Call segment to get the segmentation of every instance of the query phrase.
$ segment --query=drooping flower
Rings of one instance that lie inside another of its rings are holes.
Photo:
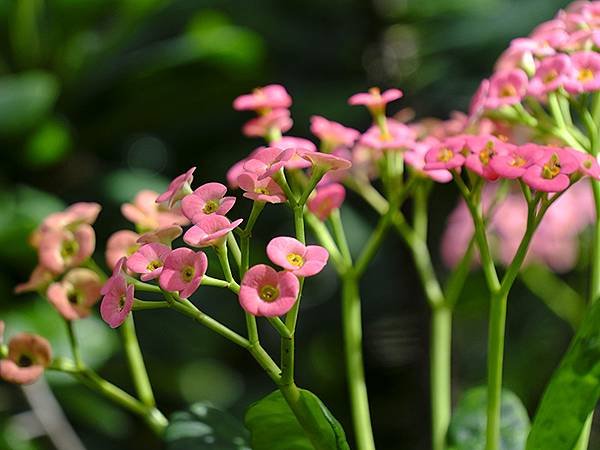
[[[257,175],[250,173],[242,173],[238,178],[238,183],[241,189],[244,190],[244,197],[257,201],[272,203],[282,203],[286,201],[286,197],[281,188],[272,178],[266,178],[259,181]]]
[[[288,108],[292,105],[292,100],[285,88],[277,83],[259,88],[257,88],[250,94],[241,95],[234,100],[233,105],[234,109],[239,111],[244,110],[252,110],[263,113],[271,109]]]
[[[148,190],[141,190],[135,197],[133,203],[126,203],[121,206],[121,211],[124,217],[135,224],[141,233],[176,224],[184,226],[189,223],[186,217],[182,215],[180,209],[176,207],[171,209],[166,208],[162,205],[155,203],[158,193]]]
[[[171,251],[170,247],[166,245],[158,243],[149,243],[141,246],[137,251],[127,258],[126,266],[132,272],[140,274],[141,281],[148,281],[159,277],[163,269],[165,259]]]
[[[333,183],[321,187],[317,187],[315,195],[308,200],[307,205],[309,211],[323,221],[329,217],[333,211],[340,208],[344,201],[346,192],[344,186],[338,183]]]
[[[101,291],[104,296],[101,303],[100,310],[102,319],[112,328],[117,328],[126,320],[133,306],[134,300],[134,292],[135,290],[133,285],[128,285],[122,273],[122,268],[126,258],[122,258],[115,267],[115,271],[112,277],[106,282]]]
[[[566,84],[565,88],[571,93],[593,92],[600,89],[600,54],[593,51],[582,51],[571,54],[570,57],[574,72],[573,76],[570,81]]]
[[[274,109],[263,115],[252,119],[245,123],[242,129],[243,135],[250,137],[266,137],[273,129],[277,130],[281,133],[287,132],[292,127],[293,123],[290,115],[290,111],[286,109]]]
[[[51,347],[48,341],[42,337],[37,335],[26,333],[19,333],[11,338],[8,345],[8,358],[0,360],[0,377],[8,382],[18,384],[30,384],[37,380],[43,373],[45,369],[50,364],[52,357]]]
[[[172,180],[167,190],[156,198],[155,203],[162,203],[167,202],[169,208],[173,207],[177,201],[192,193],[191,185],[193,178],[193,174],[197,167],[192,167],[185,173],[178,176]]]
[[[349,105],[363,105],[365,106],[374,113],[383,112],[383,110],[387,104],[395,100],[400,99],[403,95],[402,91],[398,89],[388,89],[382,93],[378,87],[373,87],[369,89],[368,93],[359,93],[352,95],[348,100]]]
[[[513,69],[515,70],[504,71],[495,73],[490,79],[490,84],[485,106],[490,109],[494,109],[519,103],[527,93],[528,79],[527,75],[522,69]]]
[[[172,242],[180,236],[181,236],[183,231],[181,227],[177,225],[172,225],[148,232],[140,236],[137,240],[137,244],[141,244],[160,243],[171,247]]]
[[[306,277],[318,274],[328,262],[329,254],[325,248],[315,245],[310,245],[306,246],[295,238],[282,236],[272,239],[267,246],[267,255],[272,262],[286,270],[291,272],[300,277]]]
[[[32,292],[44,290],[53,280],[55,276],[55,274],[47,268],[41,265],[37,265],[33,270],[28,281],[24,283],[19,284],[14,288],[14,292],[18,294],[28,292]]]
[[[184,198],[182,202],[182,209],[185,216],[195,223],[200,217],[214,214],[217,215],[224,215],[228,213],[235,204],[236,198],[232,196],[226,196],[227,188],[222,183],[211,182],[203,185],[198,188],[190,195]]]
[[[173,292],[178,292],[181,298],[187,298],[193,294],[200,285],[202,278],[206,272],[208,264],[207,256],[203,251],[195,252],[189,248],[182,247],[174,250],[166,257],[162,271],[159,278],[159,283],[162,289]],[[223,216],[213,216],[217,218]]]
[[[231,222],[226,217],[218,215],[211,215],[209,216],[200,216],[193,227],[187,230],[183,238],[187,244],[196,247],[200,247],[219,246],[225,242],[227,234],[239,226],[243,219],[239,219]]]
[[[506,145],[504,153],[495,155],[491,160],[489,164],[493,171],[503,178],[514,179],[521,177],[525,173],[527,169],[543,156],[544,151],[541,146],[534,144],[526,144],[522,146],[518,146]]]
[[[339,146],[351,147],[360,135],[360,132],[352,128],[347,127],[337,122],[331,121],[323,117],[314,115],[310,119],[311,124],[310,128],[311,132],[320,139],[324,147],[329,150],[332,150]]]
[[[257,180],[259,181],[272,176],[285,166],[286,164],[296,152],[292,149],[283,150],[275,147],[266,147],[261,149],[253,155],[253,157],[247,160],[244,165],[244,171],[257,174]]]
[[[61,281],[53,283],[49,286],[46,295],[49,301],[64,318],[68,320],[75,320],[84,318],[90,315],[92,306],[96,304],[100,298],[100,294],[102,283],[97,273],[85,268],[77,268],[69,271]]]
[[[123,257],[127,257],[134,253],[140,246],[138,242],[140,235],[130,230],[121,230],[112,234],[107,241],[105,256],[107,266],[112,270],[118,261]]]
[[[529,167],[523,175],[522,179],[527,185],[536,190],[544,192],[559,192],[564,190],[569,187],[570,183],[569,175],[578,170],[579,166],[579,162],[570,149],[546,147],[544,150],[544,155],[533,165]]]
[[[241,283],[239,297],[240,304],[244,310],[251,314],[256,316],[273,317],[284,315],[292,308],[296,301],[299,291],[299,280],[295,275],[287,271],[278,272],[272,268],[266,265],[260,264],[249,269],[244,276]]]
[[[62,273],[65,269],[77,266],[83,262],[92,255],[95,247],[95,234],[93,228],[87,224],[81,224],[73,231],[66,229],[53,229],[43,232],[41,235],[39,246],[39,260],[40,264],[57,274]]]
[[[349,169],[352,165],[351,161],[341,157],[330,154],[319,152],[301,152],[300,156],[311,163],[313,168],[319,168],[325,172],[330,172]]]

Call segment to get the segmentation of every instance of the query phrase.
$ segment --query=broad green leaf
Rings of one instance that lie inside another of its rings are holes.
[[[26,161],[30,166],[37,167],[43,167],[55,164],[64,159],[72,146],[72,138],[68,127],[63,120],[51,119],[40,126],[31,137],[26,145],[24,157]]]
[[[248,443],[248,432],[240,422],[232,416],[211,406],[208,402],[193,404],[188,411],[175,412],[172,416],[164,437],[168,450],[250,450]]]
[[[449,429],[448,439],[450,448],[457,450],[484,450],[486,443],[486,426],[487,388],[483,386],[468,390],[461,399],[453,415]],[[530,421],[526,410],[517,395],[505,389],[502,394],[501,419],[501,450],[523,450],[530,426]]]
[[[280,391],[275,391],[252,405],[247,411],[245,417],[245,423],[251,434],[251,444],[253,450],[315,450]],[[342,427],[317,396],[306,390],[300,390],[300,398],[318,425],[320,438],[323,443],[323,448],[334,450],[350,450]]]
[[[532,429],[527,442],[527,450],[550,449],[572,449],[576,443],[587,417],[589,413],[593,411],[600,397],[600,302],[596,302],[591,307],[565,356],[552,378],[545,392],[535,417]]]
[[[59,93],[59,84],[56,78],[50,73],[39,71],[30,71],[15,75],[7,75],[0,78],[0,133],[15,133],[27,130],[34,126],[44,118],[52,109]]]

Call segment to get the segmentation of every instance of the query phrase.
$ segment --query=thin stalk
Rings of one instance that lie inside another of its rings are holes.
[[[451,417],[451,365],[452,343],[452,308],[447,305],[442,305],[432,308],[430,346],[431,361],[430,366],[430,382],[432,421],[432,450],[445,450],[446,438]]]
[[[343,224],[341,218],[340,210],[338,209],[331,212],[330,221],[335,239],[335,241],[340,249],[343,258],[346,264],[352,265],[352,258],[347,238],[345,232]]]
[[[130,314],[121,327],[124,349],[128,361],[130,372],[132,376],[135,388],[140,399],[147,407],[154,407],[156,404],[154,396],[139,344],[136,334],[135,329],[133,314]]]
[[[79,345],[74,328],[74,324],[73,321],[65,320],[66,324],[72,353],[76,366],[80,368],[84,367],[84,363],[80,352]]]

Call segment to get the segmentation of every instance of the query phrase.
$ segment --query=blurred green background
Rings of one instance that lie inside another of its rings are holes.
[[[481,78],[490,74],[495,59],[512,38],[527,34],[537,23],[550,18],[567,2],[552,0],[329,0],[289,0],[217,1],[179,0],[0,0],[0,316],[7,321],[9,335],[21,330],[39,330],[52,340],[57,354],[66,353],[66,333],[53,310],[34,295],[14,297],[12,286],[26,279],[35,262],[35,253],[26,245],[28,235],[44,215],[75,201],[99,201],[105,207],[97,224],[98,260],[103,262],[102,245],[114,230],[131,227],[120,215],[118,206],[142,188],[163,189],[172,177],[197,164],[196,181],[223,181],[226,169],[261,143],[242,137],[238,129],[251,115],[232,111],[232,98],[257,86],[275,82],[284,84],[294,98],[292,135],[308,137],[308,118],[317,113],[363,130],[369,125],[366,111],[346,106],[346,97],[373,85],[401,87],[406,93],[402,105],[413,108],[417,116],[446,117],[452,109],[465,109]],[[365,356],[375,432],[379,449],[427,449],[429,445],[428,352],[428,312],[407,253],[393,234],[364,279]],[[137,314],[138,331],[160,406],[168,413],[205,399],[241,418],[245,407],[274,388],[249,355],[177,314],[167,311]],[[348,401],[343,380],[338,285],[331,269],[307,283],[299,328],[298,383],[319,395],[351,434]],[[544,385],[571,338],[571,329],[519,284],[510,301],[505,384],[522,398],[532,415]],[[160,445],[139,421],[60,375],[48,378],[71,423],[88,449],[159,449]],[[454,338],[454,395],[484,382],[487,309],[483,279],[474,272],[457,307]],[[96,320],[88,319],[77,328],[85,338],[85,356],[106,378],[131,389],[115,333]],[[0,449],[53,449],[46,437],[28,440],[25,399],[20,389],[1,383],[0,388]],[[193,300],[209,313],[241,330],[243,324],[239,308],[232,295],[204,287]],[[377,218],[351,195],[343,213],[352,241],[359,249]],[[272,236],[289,232],[292,224],[284,208],[267,208],[255,244],[254,260],[264,259],[264,245]],[[456,203],[453,187],[437,186],[431,222],[433,252],[439,262],[437,247],[446,216]],[[585,286],[584,264],[566,277],[576,287]],[[264,343],[274,353],[279,345],[272,331],[264,328]],[[239,202],[235,213],[247,215],[247,202]]]

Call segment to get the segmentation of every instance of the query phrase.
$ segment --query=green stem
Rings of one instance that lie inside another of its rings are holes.
[[[432,419],[432,450],[445,450],[446,438],[451,416],[451,365],[452,343],[452,309],[447,304],[432,308],[430,352],[431,357],[430,372],[430,384]]]
[[[352,258],[347,238],[345,232],[343,224],[341,218],[340,210],[338,209],[331,212],[330,221],[337,246],[340,248],[342,257],[347,265],[352,265]]]
[[[150,310],[167,308],[169,307],[169,303],[165,301],[145,301],[137,299],[134,299],[134,302],[132,310],[135,311]]]
[[[140,399],[147,407],[154,407],[156,404],[154,396],[139,344],[136,334],[135,329],[133,314],[130,314],[121,327],[124,348],[133,380],[135,388]]]
[[[310,227],[313,233],[317,239],[320,245],[326,248],[329,253],[331,261],[332,261],[338,273],[341,274],[347,270],[347,266],[342,255],[328,229],[325,224],[312,214],[308,212],[305,212],[305,218],[306,222]]]
[[[73,357],[77,368],[81,368],[84,367],[84,363],[80,353],[79,344],[77,340],[73,321],[65,320],[69,337],[69,340]]]

